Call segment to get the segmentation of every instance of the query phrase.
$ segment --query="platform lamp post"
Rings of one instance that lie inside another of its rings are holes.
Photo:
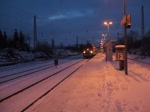
[[[104,24],[105,25],[107,26],[107,30],[108,34],[107,33],[108,39],[109,41],[109,35],[110,25],[112,25],[112,22],[110,21],[105,21]]]

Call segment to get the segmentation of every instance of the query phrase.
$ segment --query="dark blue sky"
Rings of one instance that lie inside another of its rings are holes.
[[[119,32],[121,37],[123,34],[123,29],[120,24],[120,22],[123,16],[123,0],[1,0],[0,9],[0,30],[5,31],[9,34],[13,34],[15,27],[18,31],[22,30],[24,34],[25,34],[31,37],[31,41],[33,38],[33,18],[35,14],[37,18],[37,24],[38,40],[44,40],[49,42],[53,36],[58,45],[61,41],[66,45],[71,44],[75,44],[77,35],[79,39],[79,43],[84,43],[89,40],[94,43],[98,43],[101,37],[102,33],[107,33],[107,27],[103,25],[103,21],[111,21],[114,23],[110,27],[110,38],[115,39]],[[141,6],[144,5],[145,17],[145,31],[150,30],[150,0],[127,0],[127,13],[131,13],[132,17],[132,28],[129,30],[134,30],[139,32],[140,35],[141,31]]]

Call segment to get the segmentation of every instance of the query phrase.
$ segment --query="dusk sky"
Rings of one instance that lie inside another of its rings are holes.
[[[37,37],[39,41],[46,41],[50,42],[52,37],[58,45],[61,41],[65,45],[72,44],[76,44],[76,36],[78,36],[78,43],[85,43],[88,39],[93,43],[97,43],[101,40],[102,34],[107,34],[107,27],[102,23],[105,21],[111,21],[114,23],[110,27],[110,39],[117,39],[117,33],[119,33],[121,38],[123,35],[123,27],[121,27],[120,23],[123,16],[123,0],[1,0],[0,9],[0,31],[6,31],[7,35],[13,35],[15,29],[16,29],[31,37],[31,41],[33,41],[33,18],[35,14],[37,18],[37,30],[38,34]],[[141,34],[141,6],[144,5],[145,23],[145,32],[150,30],[150,0],[126,0],[127,4],[127,13],[132,15],[132,23],[131,21],[132,27],[128,30],[135,30]]]

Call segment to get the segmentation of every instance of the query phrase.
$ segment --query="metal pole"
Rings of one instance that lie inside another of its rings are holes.
[[[141,54],[141,58],[145,58],[144,53],[145,55],[145,51],[144,48],[145,50],[144,45],[144,36],[145,32],[144,27],[144,8],[142,4],[141,11],[141,33],[142,43],[142,47],[141,51],[142,49]]]
[[[36,16],[34,16],[34,50],[36,50],[37,44],[37,29],[36,20]]]
[[[109,40],[109,22],[108,24],[108,42]]]
[[[125,68],[125,74],[128,75],[128,69],[127,56],[127,32],[126,25],[127,23],[125,23],[124,30],[124,37],[125,51],[125,66],[124,64]],[[124,11],[124,15],[126,18],[126,22],[127,22],[127,18],[126,14],[127,16],[126,11],[126,0],[123,0]]]

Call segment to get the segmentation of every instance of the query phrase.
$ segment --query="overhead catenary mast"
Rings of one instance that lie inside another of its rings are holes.
[[[142,5],[141,10],[141,33],[143,37],[145,34],[144,21],[144,7]]]
[[[34,16],[34,50],[36,50],[37,44],[37,31],[36,20],[36,16]]]
[[[78,36],[76,36],[76,46],[78,49]]]
[[[144,51],[145,53],[144,46],[144,37],[145,33],[144,20],[144,8],[142,4],[141,11],[141,35],[142,43],[142,47],[141,51],[142,49],[141,53],[142,51],[141,55],[144,56]]]

